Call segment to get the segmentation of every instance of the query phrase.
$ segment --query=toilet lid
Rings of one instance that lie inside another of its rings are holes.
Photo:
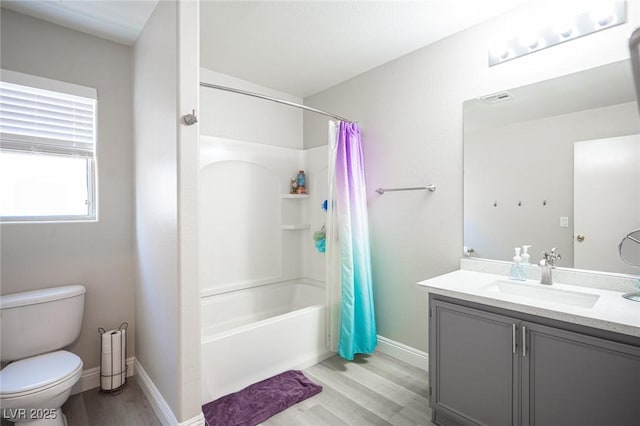
[[[36,389],[47,387],[63,380],[77,371],[82,368],[82,361],[78,356],[70,352],[61,350],[24,359],[11,363],[0,371],[0,394],[4,397],[14,394],[27,392]]]

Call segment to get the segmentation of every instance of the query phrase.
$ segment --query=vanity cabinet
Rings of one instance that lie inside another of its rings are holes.
[[[500,426],[507,425],[530,426],[638,426],[640,422],[640,347],[565,329],[563,323],[556,321],[551,327],[548,320],[535,321],[535,317],[498,309],[468,302],[457,304],[456,300],[430,295],[430,402],[435,423],[443,426],[462,425]]]
[[[521,326],[525,336],[522,360],[522,375],[523,425],[636,425],[640,425],[640,348],[582,334],[522,321]]]

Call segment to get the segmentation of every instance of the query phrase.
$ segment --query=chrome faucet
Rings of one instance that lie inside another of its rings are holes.
[[[538,263],[542,267],[541,276],[541,284],[546,285],[553,285],[552,274],[552,270],[555,266],[556,261],[561,259],[561,255],[556,252],[557,248],[552,248],[550,252],[542,252],[543,259]]]

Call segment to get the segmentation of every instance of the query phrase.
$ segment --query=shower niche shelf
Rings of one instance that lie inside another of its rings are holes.
[[[280,198],[285,199],[309,199],[309,194],[280,194]]]
[[[293,201],[284,201],[282,205],[281,216],[280,229],[284,231],[289,231],[306,230],[312,228],[309,222],[309,207],[308,202],[301,202],[301,200],[308,200],[311,196],[308,194],[301,194],[281,193],[279,197],[283,200],[295,200]]]
[[[310,229],[310,224],[289,224],[285,225],[281,225],[281,230],[301,230]]]

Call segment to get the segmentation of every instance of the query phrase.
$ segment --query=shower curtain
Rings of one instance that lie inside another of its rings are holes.
[[[377,332],[375,318],[371,272],[370,246],[363,158],[361,145],[360,130],[356,123],[336,122],[329,122],[329,197],[326,233],[327,299],[328,312],[327,319],[327,346],[346,359],[352,361],[356,353],[373,353],[377,343]]]

